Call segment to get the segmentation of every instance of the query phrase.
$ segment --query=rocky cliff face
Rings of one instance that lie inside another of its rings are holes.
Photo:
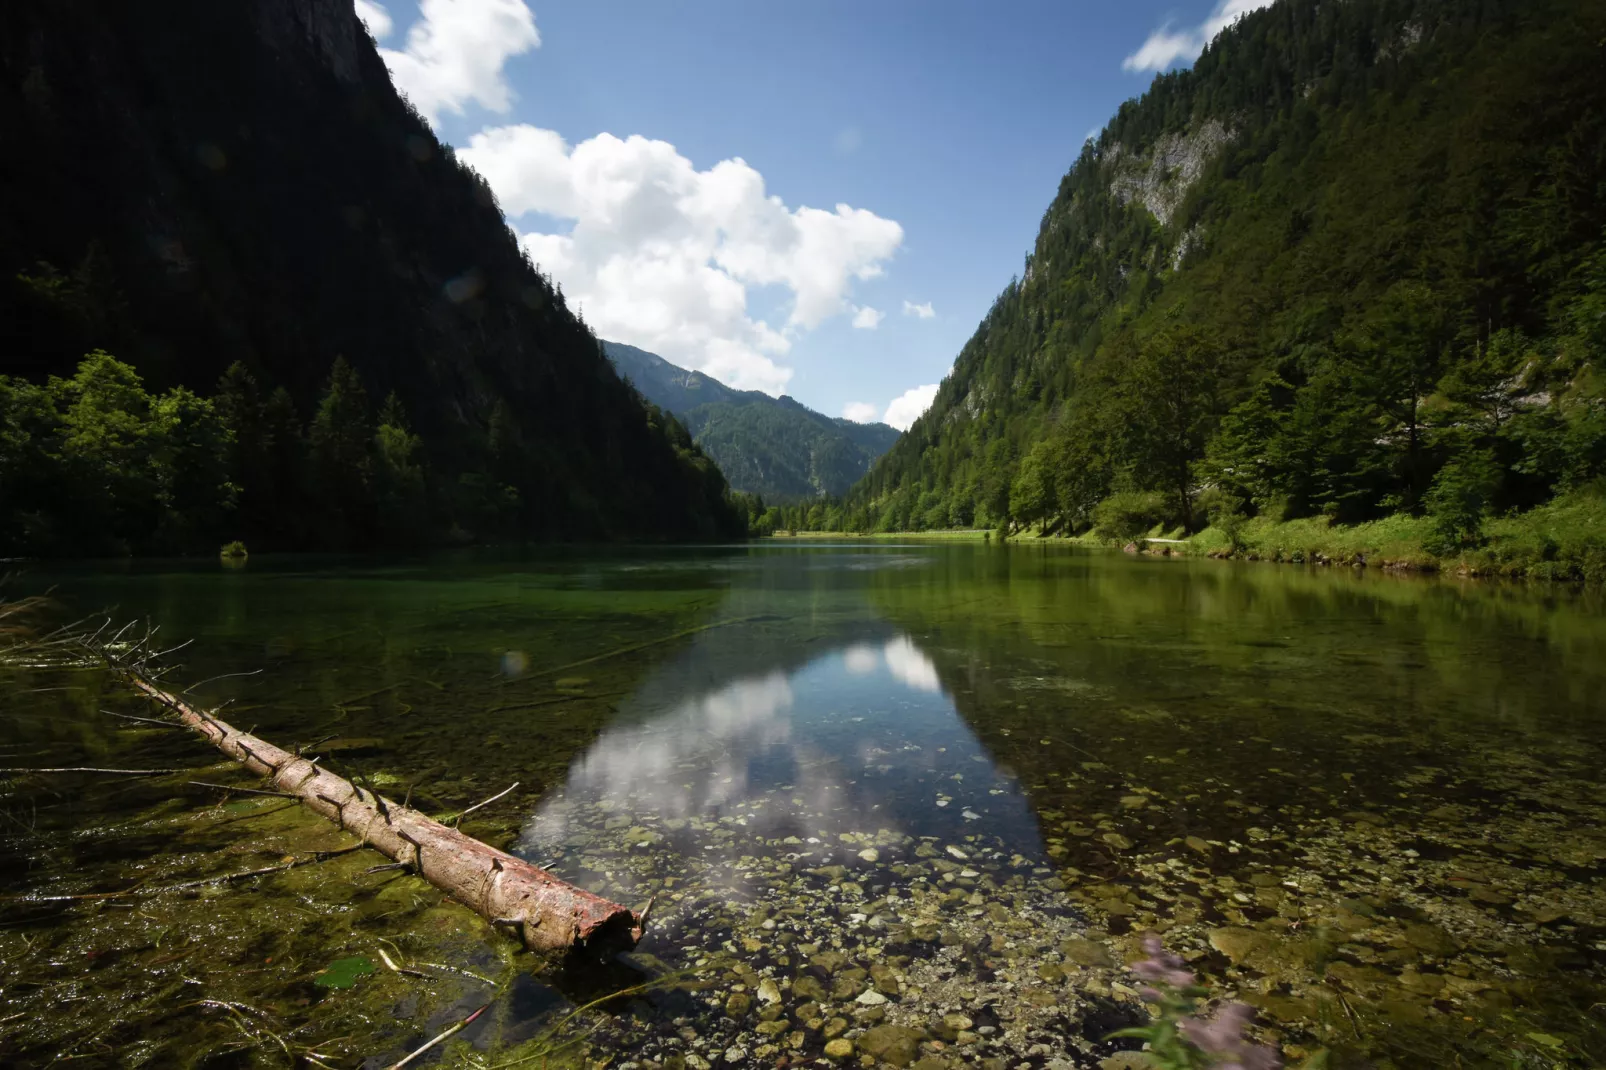
[[[1145,156],[1127,154],[1120,142],[1111,146],[1104,162],[1111,167],[1110,190],[1123,205],[1136,201],[1149,211],[1162,226],[1168,225],[1206,166],[1231,139],[1231,132],[1219,120],[1207,119],[1186,132],[1169,133],[1158,138]]]

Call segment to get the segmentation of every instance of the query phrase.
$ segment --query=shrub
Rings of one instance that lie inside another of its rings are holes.
[[[1484,455],[1473,454],[1452,460],[1441,469],[1424,499],[1427,513],[1432,522],[1432,531],[1424,546],[1432,553],[1443,555],[1478,546],[1483,543],[1483,523],[1498,482],[1498,474],[1492,459]]]
[[[1094,532],[1097,537],[1107,540],[1124,541],[1138,537],[1167,522],[1168,512],[1164,496],[1154,492],[1125,491],[1117,493],[1099,503],[1094,509]]]

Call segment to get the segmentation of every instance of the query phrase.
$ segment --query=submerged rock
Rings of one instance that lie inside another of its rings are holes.
[[[859,1038],[858,1048],[875,1060],[888,1063],[896,1067],[905,1067],[914,1061],[924,1035],[922,1031],[902,1025],[883,1024],[869,1029]]]

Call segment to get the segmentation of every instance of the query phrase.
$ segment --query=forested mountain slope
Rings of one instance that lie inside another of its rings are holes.
[[[1208,515],[1326,516],[1337,522],[1426,509],[1449,540],[1474,540],[1483,514],[1525,508],[1600,478],[1606,458],[1601,362],[1606,348],[1606,5],[1575,0],[1279,0],[1227,29],[1190,69],[1160,76],[1084,147],[1045,214],[1035,247],[957,358],[933,405],[832,516],[842,527],[899,529],[1042,522],[1050,529],[1200,527]]]
[[[736,534],[742,522],[719,474],[675,422],[649,409],[614,373],[593,335],[525,259],[484,181],[461,165],[396,91],[350,0],[167,0],[154,6],[99,0],[15,0],[0,12],[0,199],[0,373],[0,509],[0,553],[198,548],[235,536],[259,546],[351,546],[457,537],[686,537]]]
[[[784,396],[778,399],[758,391],[737,391],[701,373],[680,368],[656,355],[622,343],[604,342],[605,350],[616,366],[648,400],[682,420],[697,444],[715,460],[735,491],[758,495],[772,504],[843,495],[898,438],[898,430],[882,423],[866,424],[826,416]]]

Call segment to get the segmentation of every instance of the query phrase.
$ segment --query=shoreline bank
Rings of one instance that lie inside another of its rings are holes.
[[[1125,539],[1107,539],[1088,534],[1072,536],[1023,532],[1010,535],[1006,541],[1057,543],[1175,556],[1378,569],[1396,572],[1438,573],[1475,578],[1527,579],[1574,584],[1606,583],[1606,498],[1575,494],[1521,514],[1487,520],[1480,543],[1448,553],[1432,553],[1433,521],[1401,514],[1353,525],[1332,525],[1320,517],[1281,521],[1259,518],[1243,520],[1232,533],[1212,525],[1190,536],[1157,528]],[[911,532],[790,532],[766,537],[772,540],[875,540],[998,541],[996,531],[977,528]]]

